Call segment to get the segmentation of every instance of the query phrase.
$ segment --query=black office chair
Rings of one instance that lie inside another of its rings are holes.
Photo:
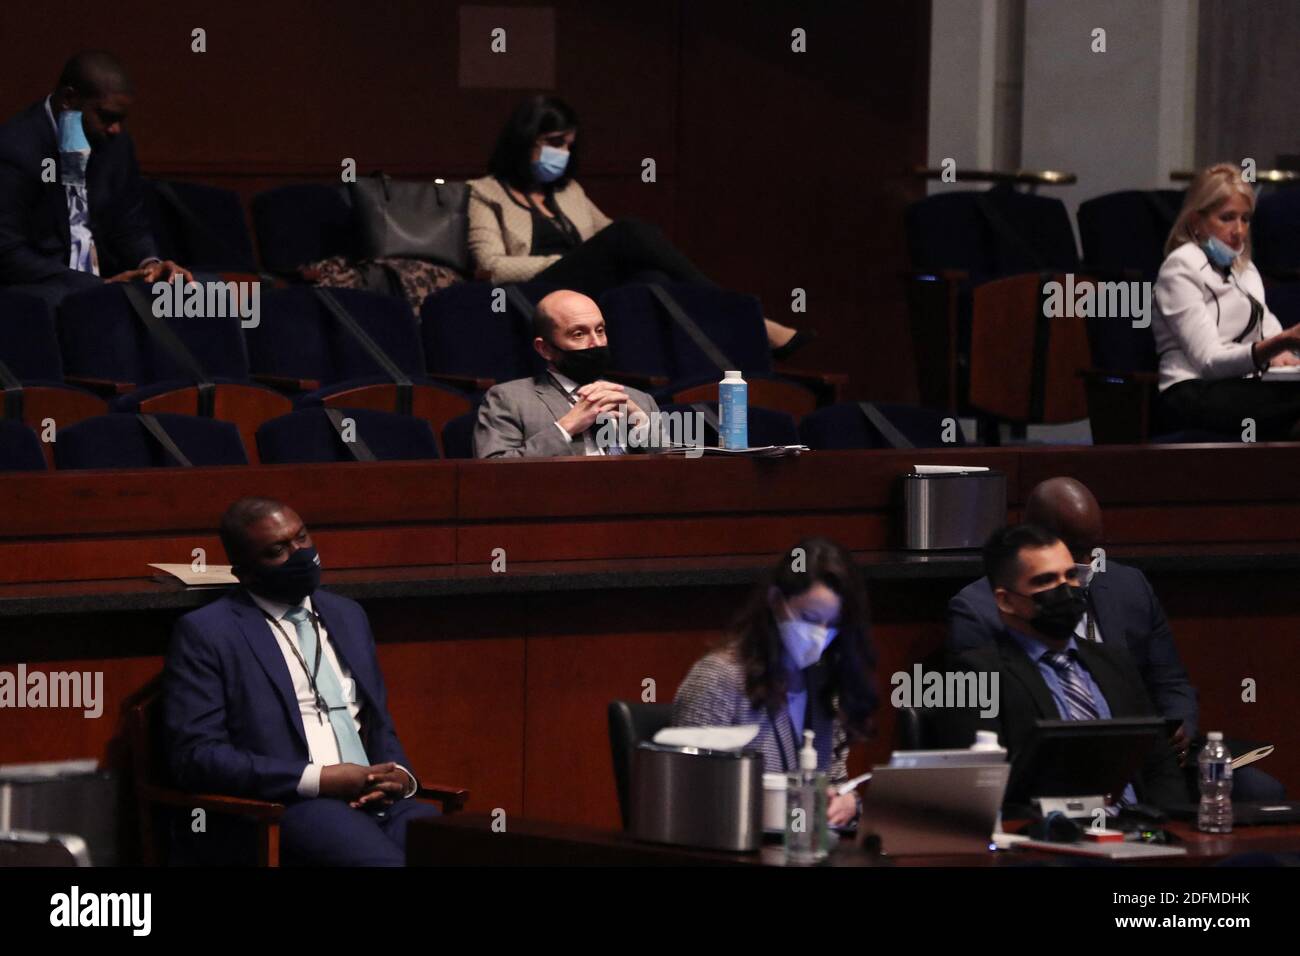
[[[670,725],[671,717],[671,705],[667,704],[632,702],[620,700],[610,702],[608,709],[609,735],[615,780],[624,830],[628,828],[630,821],[630,779],[634,752],[638,743],[652,738],[661,729]]]
[[[935,711],[927,708],[903,707],[896,710],[895,749],[905,751],[943,749],[945,744],[943,731],[937,724]]]

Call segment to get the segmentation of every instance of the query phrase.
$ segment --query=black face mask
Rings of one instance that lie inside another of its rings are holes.
[[[1055,587],[1028,595],[1033,600],[1036,614],[1029,622],[1036,630],[1047,637],[1059,640],[1067,639],[1073,632],[1087,608],[1083,588],[1063,583]]]
[[[239,568],[242,575],[241,582],[251,592],[269,600],[294,605],[299,603],[319,586],[321,573],[321,563],[317,550],[313,547],[298,549],[284,563],[274,566],[250,565]]]
[[[599,379],[607,373],[611,359],[608,346],[595,346],[578,350],[562,349],[552,346],[557,355],[553,363],[558,371],[579,385],[586,385]]]

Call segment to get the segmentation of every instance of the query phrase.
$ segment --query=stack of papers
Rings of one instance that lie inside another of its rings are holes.
[[[231,572],[231,565],[206,565],[204,571],[194,571],[191,564],[150,563],[149,566],[178,579],[189,587],[206,586],[227,586],[237,584],[238,580]]]

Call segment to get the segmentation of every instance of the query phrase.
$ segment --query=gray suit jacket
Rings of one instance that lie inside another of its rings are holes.
[[[549,375],[543,373],[534,378],[526,378],[498,384],[488,391],[480,407],[474,433],[474,449],[476,458],[584,456],[584,443],[580,433],[567,442],[555,423],[567,413],[571,407],[565,394]],[[659,409],[653,399],[642,391],[627,387],[628,398],[649,415]],[[628,452],[639,452],[647,449],[629,447]]]

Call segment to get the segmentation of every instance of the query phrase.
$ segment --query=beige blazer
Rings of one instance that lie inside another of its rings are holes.
[[[493,176],[467,181],[470,188],[468,246],[476,269],[486,270],[492,282],[519,282],[528,280],[559,259],[560,255],[534,256],[529,254],[532,247],[532,214],[517,204]],[[571,180],[565,187],[555,192],[555,202],[576,228],[584,241],[610,224],[611,220],[592,203],[578,182]]]

